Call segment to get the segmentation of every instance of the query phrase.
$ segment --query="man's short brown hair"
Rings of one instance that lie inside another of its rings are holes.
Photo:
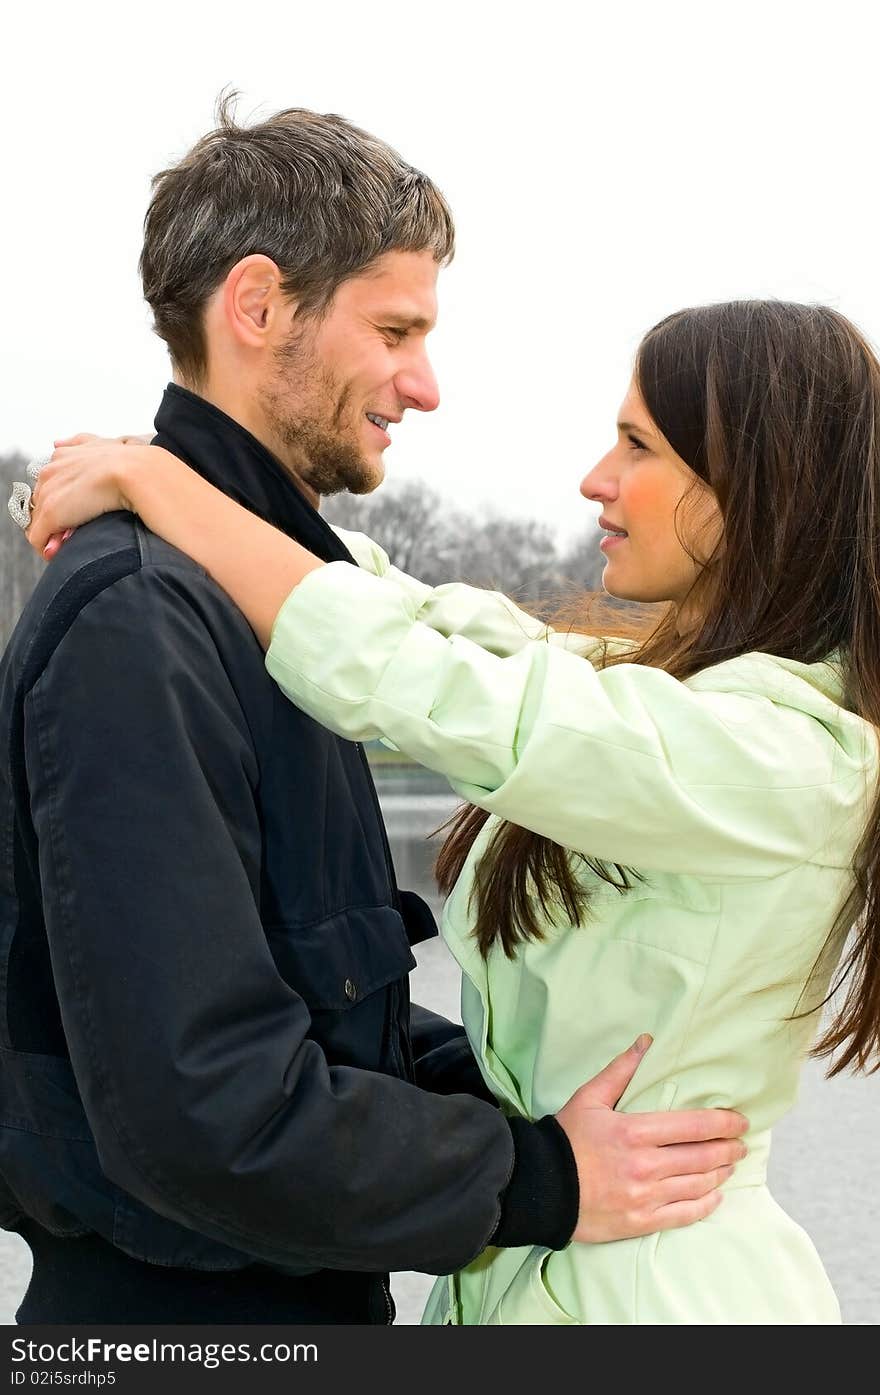
[[[140,267],[145,296],[153,311],[156,332],[166,341],[175,369],[189,382],[199,383],[207,367],[203,317],[205,303],[239,259],[259,252],[277,262],[285,294],[296,297],[303,313],[321,313],[340,285],[390,251],[430,251],[439,265],[449,262],[454,252],[454,227],[448,204],[429,178],[402,160],[391,147],[337,115],[291,108],[249,127],[236,124],[234,92],[218,104],[216,129],[205,135],[181,161],[156,175],[145,221]]]

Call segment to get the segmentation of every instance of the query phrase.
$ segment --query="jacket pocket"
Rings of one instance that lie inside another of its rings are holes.
[[[251,1262],[251,1258],[159,1216],[109,1181],[102,1171],[69,1060],[46,1055],[0,1050],[0,1226],[10,1228],[25,1215],[55,1236],[71,1238],[95,1232],[136,1258],[162,1264],[213,1270],[238,1269]]]
[[[4,1181],[0,1189],[0,1222],[8,1226],[16,1214],[30,1216],[56,1236],[76,1236],[100,1227],[95,1223],[107,1218],[109,1210],[91,1136],[70,1064],[65,1058],[0,1049],[0,1172]],[[95,1215],[86,1219],[88,1210],[94,1209]]]
[[[0,1125],[34,1135],[90,1143],[92,1136],[84,1112],[71,1064],[66,1058],[0,1048]]]
[[[410,947],[439,936],[439,930],[433,913],[426,901],[416,893],[406,890],[400,890],[398,894],[406,933]]]
[[[305,926],[272,926],[266,931],[277,968],[286,981],[310,1008],[320,1011],[348,1011],[373,993],[409,973],[416,966],[401,916],[391,906],[350,908]]]
[[[561,1306],[550,1289],[547,1276],[548,1263],[555,1252],[537,1248],[532,1250],[486,1321],[488,1325],[580,1325],[579,1321]]]
[[[278,972],[307,1006],[312,1020],[308,1036],[320,1044],[330,1065],[351,1065],[396,1075],[406,1074],[399,1052],[397,1011],[402,999],[401,988],[415,964],[402,918],[392,906],[350,908],[307,926],[273,926],[266,931]]]

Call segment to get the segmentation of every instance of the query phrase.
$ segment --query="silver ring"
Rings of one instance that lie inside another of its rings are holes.
[[[35,484],[42,469],[49,463],[51,456],[42,456],[36,458],[27,465],[26,472],[33,484]]]
[[[35,503],[34,488],[25,482],[17,481],[13,483],[8,506],[9,513],[16,525],[25,531],[29,528]],[[28,464],[26,472],[34,487],[40,473],[49,460],[49,456],[38,457]]]
[[[12,490],[8,505],[9,512],[15,524],[25,532],[30,525],[33,506],[32,493],[30,485],[16,480],[12,486]]]

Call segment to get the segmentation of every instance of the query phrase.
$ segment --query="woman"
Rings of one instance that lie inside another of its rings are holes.
[[[655,1042],[621,1106],[631,1110],[734,1104],[750,1116],[749,1154],[726,1185],[724,1204],[700,1225],[627,1241],[546,1250],[488,1250],[455,1278],[437,1282],[428,1320],[470,1323],[837,1323],[837,1303],[811,1242],[774,1202],[765,1183],[771,1127],[794,1102],[798,1075],[849,926],[860,925],[845,965],[850,988],[843,1009],[816,1049],[841,1052],[835,1067],[871,1065],[880,1043],[880,828],[876,726],[880,720],[880,364],[851,324],[829,308],[742,301],[679,312],[642,340],[613,448],[583,480],[581,493],[601,502],[606,591],[625,600],[668,603],[658,625],[639,643],[547,631],[501,597],[456,585],[432,590],[394,570],[377,547],[362,546],[362,568],[321,563],[156,448],[89,441],[60,448],[41,478],[29,537],[34,546],[104,510],[126,507],[204,566],[240,605],[267,651],[268,669],[294,702],[339,733],[358,740],[381,736],[446,777],[468,802],[439,859],[448,898],[443,932],[463,971],[463,1018],[485,1074],[505,1110],[535,1117],[557,1109],[625,1031],[650,1030]]]

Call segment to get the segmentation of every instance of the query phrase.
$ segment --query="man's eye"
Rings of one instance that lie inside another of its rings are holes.
[[[408,331],[404,328],[389,326],[383,327],[383,333],[391,339],[393,343],[400,343],[406,338]]]

